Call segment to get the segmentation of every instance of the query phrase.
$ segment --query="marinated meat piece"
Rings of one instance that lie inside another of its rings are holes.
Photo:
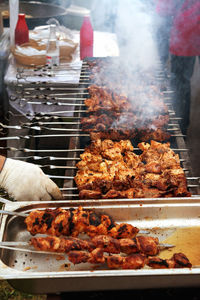
[[[48,236],[46,237],[35,237],[31,238],[30,242],[31,246],[32,244],[36,250],[63,253],[68,253],[69,251],[76,250],[86,250],[91,252],[95,248],[94,244],[90,241],[80,239],[73,237],[67,237],[69,238],[64,237],[60,238],[55,236]]]
[[[146,265],[154,269],[159,269],[180,268],[191,268],[192,265],[187,257],[182,253],[175,253],[171,259],[162,259],[158,257],[147,257],[146,255],[138,253],[134,253],[127,256],[123,256],[119,254],[109,255],[104,255],[102,248],[97,248],[91,252],[83,251],[77,251],[75,250],[68,253],[68,260],[74,264],[86,263],[87,262],[94,264],[102,264],[106,263],[109,269],[141,269]]]
[[[82,199],[97,199],[139,198],[151,198],[166,197],[191,196],[187,189],[187,181],[183,170],[181,167],[179,157],[172,150],[169,143],[164,144],[154,141],[150,143],[141,143],[137,146],[142,150],[142,154],[138,155],[133,152],[133,147],[129,139],[116,142],[109,140],[98,140],[92,141],[90,146],[86,148],[83,154],[81,154],[81,160],[77,165],[78,171],[74,179],[79,190],[79,197]]]
[[[175,253],[172,257],[171,259],[165,259],[165,260],[158,257],[149,258],[147,264],[149,266],[153,268],[159,269],[172,268],[191,268],[192,266],[187,257],[182,253]]]
[[[130,255],[125,257],[118,255],[107,256],[106,258],[106,262],[108,266],[108,268],[113,269],[140,269],[144,267],[146,260],[146,256],[145,256],[141,254],[132,254]]]
[[[80,251],[76,251],[76,250],[69,252],[68,257],[69,261],[73,263],[74,264],[84,263],[87,262],[93,264],[102,264],[105,262],[105,258],[103,254],[103,249],[97,248],[92,251],[93,252]]]

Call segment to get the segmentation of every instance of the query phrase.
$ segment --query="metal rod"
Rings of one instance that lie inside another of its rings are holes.
[[[73,160],[75,161],[79,161],[80,159],[81,158],[65,157],[59,157],[47,156],[41,157],[43,156],[28,156],[26,157],[12,157],[13,159],[22,160],[32,159],[33,160],[42,160],[46,159],[52,161],[60,160],[69,161]],[[1,198],[0,201],[1,203]]]
[[[60,188],[61,191],[67,191],[78,190],[78,188],[76,187],[71,187],[69,188]]]
[[[0,197],[0,203],[7,204],[11,203],[12,201],[9,200],[4,198]]]
[[[62,166],[48,165],[36,165],[39,166],[41,168],[57,169],[73,169],[71,170],[76,169],[78,168],[74,166],[68,166],[64,165],[66,166]]]
[[[56,97],[52,95],[53,96],[45,95],[42,96],[32,95],[29,96],[29,95],[24,96],[24,94],[22,99],[26,100],[28,97],[28,99],[32,98],[30,99],[46,100],[59,100],[66,101],[64,100],[77,101],[82,101],[88,98],[70,97],[66,97],[66,95],[64,94],[60,94],[61,96],[63,95],[63,97],[57,97],[56,95]]]
[[[76,91],[83,90],[87,89],[83,87],[67,87],[65,86],[61,87],[57,87],[53,86],[53,87],[47,85],[46,87],[40,86],[42,87],[34,87],[36,88],[32,87],[22,86],[20,87],[18,84],[18,87],[22,88],[23,88],[23,92],[26,91],[45,91],[43,90],[52,91],[66,91],[64,90],[69,91],[69,90]]]
[[[31,245],[27,242],[17,241],[19,242],[11,241],[2,241],[1,243],[0,241],[0,245],[4,246],[8,246],[12,247],[12,246],[16,247],[25,246],[29,246]]]
[[[30,127],[28,126],[24,126],[24,128],[31,129],[38,131],[46,130],[53,131],[59,131],[74,132],[80,132],[83,130],[76,128],[54,128],[42,126],[43,127],[35,126]]]
[[[82,107],[81,106],[85,107],[85,104],[81,103],[68,103],[54,102],[56,103],[48,101],[44,102],[38,101],[28,101],[24,99],[20,99],[19,101],[21,102],[25,102],[27,104],[41,105],[54,106],[52,105],[59,106],[68,106],[72,107],[74,106],[78,106]]]
[[[90,134],[86,134],[82,133],[78,134],[74,133],[72,134],[57,134],[41,135],[33,135],[17,136],[1,137],[0,140],[19,140],[23,139],[38,138],[42,138],[61,137],[90,137]],[[173,134],[170,136],[177,137],[185,137],[185,135],[181,134]]]
[[[91,135],[87,134],[52,134],[48,135],[33,135],[17,136],[5,137],[1,137],[0,140],[19,140],[23,139],[38,138],[46,138],[57,137],[55,138],[62,137],[88,137]]]
[[[0,210],[0,214],[6,215],[17,216],[22,217],[26,217],[29,215],[24,213],[12,211],[3,210]]]
[[[69,93],[63,92],[65,93],[51,93],[45,94],[43,95],[44,99],[45,97],[64,96],[70,96],[85,95],[89,95],[89,93],[87,92],[70,92],[72,93],[68,92]],[[26,91],[22,94],[26,95],[26,97],[30,96],[30,97],[34,95],[32,94],[33,93],[27,92]],[[33,90],[33,92],[34,94],[35,90]],[[37,99],[37,94],[36,96],[33,97],[36,97]]]
[[[44,251],[34,250],[24,248],[20,248],[12,246],[6,246],[0,243],[0,248],[5,249],[16,251],[25,252],[33,253],[42,254],[54,255],[58,255],[62,254],[62,255],[65,253],[51,252]]]
[[[14,147],[0,147],[1,150],[19,151],[23,151],[28,153],[29,152],[67,152],[65,153],[72,152],[83,152],[85,150],[84,148],[80,149],[36,149],[20,148],[18,149]],[[179,152],[187,152],[190,150],[188,149],[182,148],[178,149],[174,148],[171,148],[172,151]],[[140,150],[142,149],[136,148],[133,149],[136,150]]]
[[[198,188],[200,186],[198,185],[187,185],[188,188]]]
[[[81,117],[77,116],[55,116],[57,115],[51,116],[45,115],[45,114],[40,116],[36,115],[36,113],[34,114],[26,114],[23,116],[28,117],[34,117],[34,119],[38,120],[45,119],[43,120],[56,119],[64,118],[67,119],[78,119]],[[10,111],[7,112],[14,117],[18,117],[22,115],[20,114],[14,114]],[[71,113],[73,113],[73,111],[68,111]],[[34,122],[32,123],[28,123],[30,124],[34,124]],[[54,112],[55,114],[58,112]],[[46,114],[48,114],[47,112]]]
[[[18,149],[14,147],[0,147],[1,150],[18,151],[27,152],[25,153],[38,152],[44,153],[53,152],[51,153],[60,152],[66,152],[64,153],[73,152],[82,152],[85,150],[83,149],[36,149],[20,148]]]
[[[41,112],[37,114],[41,116],[48,115],[54,114],[52,115],[56,116],[56,114],[69,113],[84,113],[87,111],[83,110],[78,110],[72,111],[68,111],[64,110],[66,111],[62,111],[50,112]]]
[[[23,242],[19,241],[18,242],[8,241],[2,241],[4,242],[0,242],[0,246],[15,247],[20,247],[29,246],[31,245],[27,242]],[[159,248],[162,249],[170,248],[175,247],[174,245],[170,244],[159,243]],[[35,250],[38,254],[38,252],[45,253],[49,253],[47,254],[51,253],[58,254],[58,252],[52,252],[42,251]],[[63,254],[66,252],[61,253]],[[141,235],[141,230],[140,233]],[[32,250],[31,251],[32,253]]]
[[[50,175],[46,175],[50,178],[59,179],[63,179],[72,180],[75,178],[72,176],[64,176]]]
[[[79,194],[63,194],[63,197],[70,197],[70,198],[74,197],[78,198],[79,196]]]

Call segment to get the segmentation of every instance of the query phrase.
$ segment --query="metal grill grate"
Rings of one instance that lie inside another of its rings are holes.
[[[56,182],[64,193],[66,199],[78,199],[78,191],[73,180],[76,173],[76,164],[79,160],[80,153],[84,151],[85,146],[90,142],[90,134],[82,131],[80,124],[81,119],[85,113],[85,106],[84,101],[89,95],[87,88],[91,81],[91,76],[88,64],[86,60],[83,64],[80,79],[80,84],[76,85],[70,85],[65,83],[53,85],[52,83],[44,82],[27,83],[28,77],[33,75],[33,72],[40,72],[42,79],[43,73],[46,77],[48,73],[53,77],[53,73],[46,68],[29,71],[20,69],[17,75],[18,84],[14,87],[15,93],[15,97],[11,96],[10,101],[18,102],[20,105],[29,104],[37,106],[49,107],[53,107],[54,111],[43,110],[39,113],[26,114],[23,121],[10,124],[0,124],[1,127],[9,130],[8,136],[4,137],[0,137],[0,140],[6,140],[8,143],[7,147],[0,148],[6,150],[15,158],[34,163],[40,166],[46,174]],[[163,90],[163,98],[168,108],[170,119],[167,130],[171,133],[170,143],[174,152],[179,154],[182,166],[185,172],[188,182],[188,187],[194,196],[199,194],[199,177],[193,177],[187,148],[179,126],[179,121],[173,109],[173,91],[170,90],[167,80],[163,77],[161,69],[156,72],[156,81],[159,81],[161,86],[165,82]],[[21,114],[15,112],[9,111],[9,118],[17,121]],[[139,150],[135,144],[135,152]],[[8,145],[14,141],[14,146]],[[26,84],[21,83],[25,78]]]

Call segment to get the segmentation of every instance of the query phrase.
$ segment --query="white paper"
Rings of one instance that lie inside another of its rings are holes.
[[[19,10],[19,0],[9,0],[9,6],[10,14],[8,15],[10,15],[9,19],[10,17],[10,45],[13,46],[14,46],[15,42],[15,30],[18,18]]]
[[[16,53],[27,56],[43,55],[46,55],[46,50],[39,50],[29,46],[28,47],[24,47],[16,46],[15,51]]]

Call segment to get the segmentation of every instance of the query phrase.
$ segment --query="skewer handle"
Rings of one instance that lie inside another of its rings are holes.
[[[7,204],[11,202],[13,202],[4,198],[0,197],[0,203]]]
[[[11,246],[3,245],[3,242],[0,243],[0,248],[5,249],[17,251],[24,252],[34,253],[41,254],[56,255],[60,255],[60,254],[64,255],[64,253],[53,252],[41,251],[37,250],[33,250],[25,248],[21,248],[15,247],[13,245]],[[29,244],[27,243],[26,243],[27,245]]]
[[[28,215],[24,213],[17,212],[4,210],[0,210],[0,214],[8,215],[17,216],[23,217],[27,217]]]

